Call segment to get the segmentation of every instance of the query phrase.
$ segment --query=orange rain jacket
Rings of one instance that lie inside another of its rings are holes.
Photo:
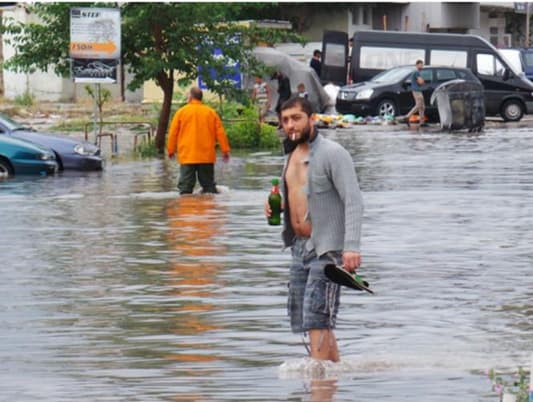
[[[196,99],[192,99],[189,103],[177,111],[173,119],[168,133],[167,144],[167,151],[169,155],[175,154],[177,148],[177,159],[180,164],[189,164],[212,163],[216,163],[216,152],[215,147],[217,142],[223,153],[230,153],[230,148],[229,143],[221,120],[216,111]]]

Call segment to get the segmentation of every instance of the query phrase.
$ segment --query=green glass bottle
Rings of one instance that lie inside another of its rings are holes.
[[[272,188],[268,198],[268,202],[271,210],[271,215],[268,219],[269,225],[281,225],[281,209],[282,199],[281,195],[279,191],[279,181],[277,178],[273,178],[271,184],[272,182]]]

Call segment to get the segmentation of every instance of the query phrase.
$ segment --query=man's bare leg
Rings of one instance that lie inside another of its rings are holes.
[[[339,355],[336,339],[334,334],[331,329],[311,329],[309,331],[311,355],[312,358],[320,360],[329,360],[333,362],[337,362],[340,360]]]
[[[337,390],[337,380],[336,379],[332,380],[311,380],[311,402],[331,402]]]

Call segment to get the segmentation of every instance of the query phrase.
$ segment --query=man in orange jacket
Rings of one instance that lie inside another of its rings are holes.
[[[192,87],[188,95],[188,104],[178,110],[174,116],[168,133],[167,144],[167,150],[169,158],[173,157],[177,149],[177,158],[180,165],[180,173],[178,188],[181,194],[192,194],[197,177],[204,193],[218,193],[214,179],[214,165],[216,161],[216,154],[215,147],[218,142],[221,149],[224,163],[229,161],[230,146],[221,120],[216,111],[208,106],[202,103],[203,94],[201,89],[197,87]]]

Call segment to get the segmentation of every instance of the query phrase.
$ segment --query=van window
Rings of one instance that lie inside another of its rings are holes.
[[[376,47],[362,46],[360,49],[360,68],[379,69],[387,69],[398,66],[405,65],[415,65],[416,60],[420,59],[424,60],[425,53],[425,49],[394,48],[386,47]]]
[[[435,50],[430,50],[430,64],[434,66],[444,65],[443,66],[463,67],[467,67],[467,51]]]
[[[476,57],[477,68],[477,72],[481,75],[496,76],[503,76],[505,69],[503,65],[494,55],[490,54],[477,54]]]
[[[523,55],[524,62],[527,67],[532,67],[533,65],[533,53],[528,50],[529,51],[524,52]]]
[[[339,44],[329,43],[325,43],[325,58],[323,61],[324,64],[328,66],[339,67],[344,67],[346,62],[345,51],[345,45]]]

